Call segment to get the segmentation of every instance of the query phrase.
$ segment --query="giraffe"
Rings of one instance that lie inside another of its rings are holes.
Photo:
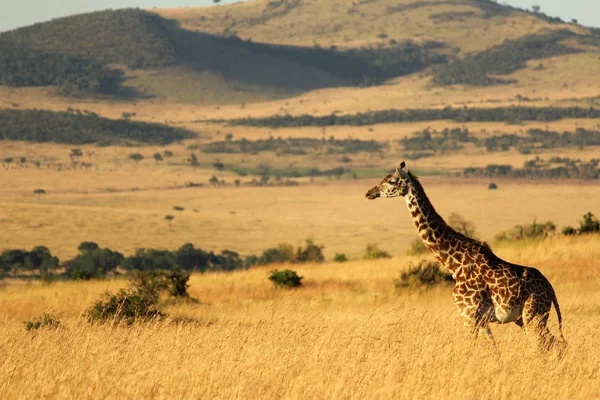
[[[562,331],[562,318],[558,302],[553,287],[540,271],[534,268],[513,264],[498,258],[487,244],[465,236],[452,229],[434,209],[417,177],[411,173],[403,170],[406,163],[402,162],[396,171],[386,176],[381,182],[366,193],[367,199],[404,197],[413,222],[425,246],[433,253],[434,257],[448,269],[456,282],[453,292],[453,299],[464,320],[464,325],[475,340],[480,333],[485,333],[495,349],[495,341],[488,323],[497,323],[501,324],[514,322],[526,331],[536,334],[539,347],[548,350],[557,344],[566,344]],[[559,322],[560,342],[549,331],[547,324],[552,304],[555,308]]]

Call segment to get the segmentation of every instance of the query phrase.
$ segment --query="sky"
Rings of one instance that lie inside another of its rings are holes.
[[[0,32],[59,17],[98,10],[134,7],[145,8],[164,8],[194,6],[212,6],[214,0],[96,0],[0,0]],[[531,9],[531,5],[537,5],[541,7],[541,11],[551,16],[557,16],[566,21],[577,19],[580,24],[588,26],[600,27],[600,0],[500,0],[500,3],[504,3],[521,8]],[[221,0],[221,5],[235,2],[237,0]]]

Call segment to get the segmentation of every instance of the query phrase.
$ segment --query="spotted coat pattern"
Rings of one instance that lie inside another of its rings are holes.
[[[559,343],[547,327],[550,310],[553,304],[558,316],[561,344],[565,343],[562,333],[562,319],[558,302],[553,287],[539,270],[506,262],[495,255],[487,244],[462,235],[450,227],[435,210],[418,179],[410,171],[404,172],[401,168],[388,175],[376,186],[367,192],[366,197],[370,199],[396,197],[404,197],[412,219],[424,244],[440,263],[445,266],[452,275],[456,283],[453,292],[454,301],[465,322],[468,331],[476,338],[480,332],[484,332],[495,347],[495,342],[488,325],[490,323],[508,323],[513,322],[536,335],[540,347],[548,349]]]

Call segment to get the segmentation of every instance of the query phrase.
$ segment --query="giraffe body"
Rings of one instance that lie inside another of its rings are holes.
[[[409,172],[398,170],[385,177],[380,184],[368,191],[366,197],[370,199],[381,197],[404,197],[412,219],[424,244],[433,254],[436,259],[450,271],[456,283],[453,292],[453,298],[469,332],[475,337],[482,331],[487,335],[491,342],[495,344],[488,323],[515,323],[529,332],[534,332],[537,336],[541,347],[550,348],[556,343],[556,338],[548,331],[547,324],[551,307],[555,306],[558,318],[561,338],[563,342],[562,329],[562,319],[557,299],[551,284],[539,270],[506,262],[495,255],[487,244],[465,236],[451,228],[434,209],[417,178]]]

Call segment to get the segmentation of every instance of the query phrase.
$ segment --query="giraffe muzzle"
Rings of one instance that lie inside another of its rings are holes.
[[[375,199],[379,197],[380,197],[380,193],[378,189],[376,187],[371,189],[366,193],[366,197],[371,200]]]

